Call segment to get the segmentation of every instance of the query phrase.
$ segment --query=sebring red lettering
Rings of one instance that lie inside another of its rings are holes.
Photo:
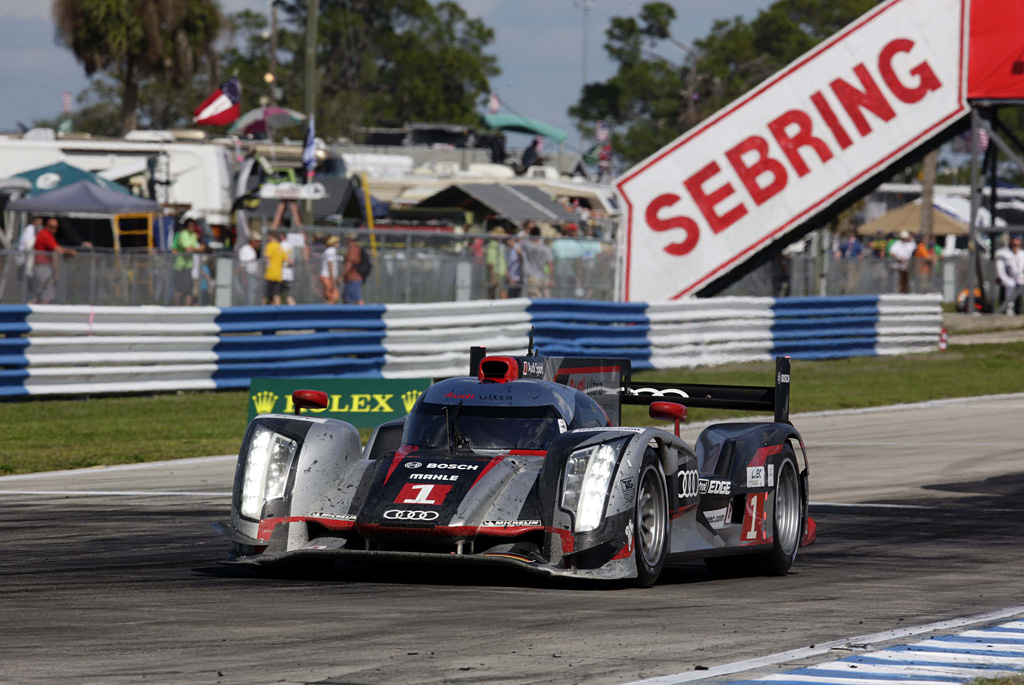
[[[831,86],[838,99],[862,136],[866,136],[873,131],[860,109],[867,109],[887,123],[895,117],[895,113],[871,75],[863,64],[859,64],[854,68],[854,72],[858,77],[864,90],[859,90],[841,78],[832,81]]]
[[[821,90],[810,95],[810,107],[790,109],[767,123],[769,136],[753,134],[723,153],[730,168],[756,205],[763,205],[787,188],[791,169],[799,178],[812,172],[813,154],[824,165],[834,158],[836,150],[846,150],[856,143]],[[748,207],[737,194],[736,189],[717,161],[713,160],[681,182],[713,234],[721,233],[748,214]],[[873,132],[867,112],[882,122],[891,122],[898,115],[879,83],[862,62],[852,69],[858,85],[840,77],[830,82],[832,94],[862,139]],[[898,56],[910,53],[916,44],[910,39],[899,38],[889,42],[879,53],[877,71],[889,94],[904,104],[916,104],[943,84],[926,60],[908,69],[895,67]],[[671,256],[686,256],[698,246],[701,229],[694,217],[668,211],[683,199],[680,195],[665,192],[651,200],[645,210],[646,225],[654,232],[683,231],[676,240],[662,248]],[[826,142],[823,131],[815,132],[811,111],[816,111],[832,138]]]
[[[721,215],[716,212],[716,207],[735,192],[733,186],[728,182],[709,192],[704,190],[704,184],[722,170],[717,162],[712,162],[683,182],[713,231],[718,234],[747,214],[747,210],[741,203]]]
[[[891,42],[883,48],[879,60],[879,70],[887,86],[897,98],[908,104],[915,104],[925,97],[928,92],[939,89],[942,85],[932,69],[927,63],[923,62],[911,70],[910,74],[918,78],[917,87],[910,87],[901,81],[893,69],[892,62],[896,54],[909,52],[914,47],[914,42],[908,39],[898,39]]]
[[[769,123],[768,127],[777,142],[796,172],[801,177],[809,173],[808,167],[801,156],[799,151],[800,147],[811,147],[817,154],[822,163],[829,161],[833,155],[824,141],[812,134],[812,120],[808,114],[800,110],[790,110]]]
[[[816,92],[811,96],[811,100],[834,136],[836,141],[842,149],[846,149],[850,147],[853,142],[849,135],[839,122],[838,118],[828,102],[820,92]]]
[[[726,156],[751,196],[758,205],[763,204],[786,187],[788,176],[785,167],[778,161],[768,156],[768,142],[760,136],[751,136],[726,152]],[[771,180],[764,185],[759,184],[759,178],[766,174],[771,174]],[[757,154],[749,165],[744,159],[751,152]]]
[[[683,256],[689,253],[695,246],[699,238],[699,228],[696,222],[686,217],[680,216],[665,219],[661,219],[657,214],[664,208],[670,207],[681,199],[678,195],[664,194],[654,199],[648,206],[646,216],[647,225],[654,231],[659,232],[674,229],[683,229],[686,233],[685,238],[682,242],[672,243],[664,247],[664,251],[674,256]]]

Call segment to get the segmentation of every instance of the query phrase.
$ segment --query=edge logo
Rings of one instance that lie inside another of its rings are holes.
[[[388,520],[423,521],[431,521],[435,520],[439,517],[439,513],[435,511],[411,510],[396,510],[392,509],[384,512],[383,517]]]

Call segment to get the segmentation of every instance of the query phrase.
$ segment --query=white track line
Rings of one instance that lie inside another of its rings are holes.
[[[0,476],[0,483],[16,480],[40,478],[69,475],[102,474],[118,471],[123,471],[152,468],[170,465],[186,465],[200,463],[233,460],[237,460],[237,455],[221,455],[219,456],[210,456],[156,461],[133,464],[124,464],[108,466],[100,466],[66,470],[48,471],[34,473]]]
[[[724,664],[700,671],[689,671],[630,682],[626,685],[666,685],[710,679],[821,655],[833,649],[847,647],[851,645],[867,645],[880,643],[905,637],[953,629],[963,626],[994,621],[1001,619],[1024,614],[1024,605],[1018,605],[977,615],[831,641],[751,659]]]
[[[5,495],[65,496],[84,496],[89,497],[122,496],[130,497],[139,496],[149,497],[154,496],[171,496],[214,497],[230,497],[232,492],[203,492],[181,491],[121,491],[57,490],[0,490],[0,496]]]

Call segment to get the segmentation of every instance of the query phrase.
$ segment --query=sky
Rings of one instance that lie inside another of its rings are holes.
[[[612,16],[635,16],[645,0],[457,0],[471,16],[478,17],[495,30],[496,37],[489,51],[496,56],[503,73],[492,81],[492,87],[505,104],[504,110],[544,121],[569,131],[568,146],[579,147],[580,139],[566,110],[578,100],[583,80],[584,24],[587,28],[586,54],[587,82],[606,80],[616,70],[603,49],[604,33]],[[67,50],[56,45],[50,0],[0,0],[0,131],[15,131],[19,122],[30,126],[35,119],[55,117],[60,111],[63,92],[79,93],[89,83],[81,66]],[[686,43],[706,35],[714,21],[735,16],[752,17],[772,0],[668,0],[676,9],[677,19],[672,28],[674,37]],[[246,9],[267,12],[268,0],[220,0],[226,13]]]

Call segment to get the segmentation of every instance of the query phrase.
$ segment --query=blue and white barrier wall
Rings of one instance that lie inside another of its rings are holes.
[[[525,353],[531,326],[540,353],[555,356],[610,356],[630,358],[635,369],[688,367],[770,359],[778,354],[805,359],[899,354],[937,349],[942,320],[940,297],[883,295],[830,298],[717,298],[653,304],[524,299],[406,305],[255,307],[162,307],[0,306],[0,396],[93,394],[247,387],[252,377],[441,377],[466,373],[469,346],[484,345],[493,353]]]

